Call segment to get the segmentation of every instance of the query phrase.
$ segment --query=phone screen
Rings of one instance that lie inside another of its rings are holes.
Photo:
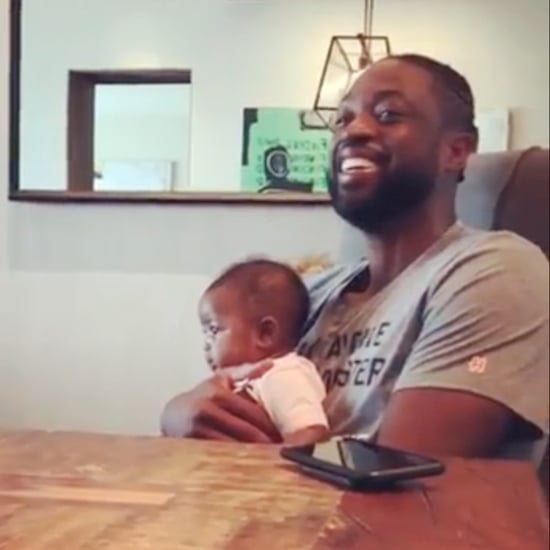
[[[375,472],[399,469],[430,464],[429,460],[403,452],[372,445],[360,440],[348,439],[335,440],[315,445],[311,452],[313,458],[352,470],[360,474],[367,474]]]

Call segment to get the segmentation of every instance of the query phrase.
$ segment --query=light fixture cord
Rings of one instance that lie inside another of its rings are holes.
[[[365,0],[364,11],[364,34],[367,36],[372,36],[373,15],[374,5],[374,0]]]

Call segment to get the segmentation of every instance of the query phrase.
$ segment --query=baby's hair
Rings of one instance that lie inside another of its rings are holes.
[[[207,288],[206,293],[222,288],[228,288],[235,293],[237,300],[236,304],[251,321],[256,322],[267,316],[272,316],[278,321],[286,344],[293,347],[297,345],[308,317],[310,305],[309,294],[301,278],[296,271],[286,264],[263,258],[255,258],[236,263],[230,266]]]

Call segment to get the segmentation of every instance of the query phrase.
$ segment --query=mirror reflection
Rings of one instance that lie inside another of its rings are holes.
[[[18,19],[11,17],[20,52],[14,52],[12,69],[19,83],[17,172],[11,191],[51,191],[85,195],[96,192],[173,194],[182,192],[205,196],[236,194],[274,201],[291,195],[307,202],[326,202],[328,154],[332,135],[311,110],[328,42],[338,18],[338,6],[331,2],[304,2],[290,9],[268,4],[260,10],[250,5],[217,0],[201,3],[185,0],[169,3],[160,11],[156,0],[96,0],[10,0],[18,9]],[[303,26],[292,23],[305,20],[319,31],[311,41],[304,41]],[[224,29],[219,32],[208,32],[210,28]]]
[[[94,178],[93,189],[99,191],[164,191],[185,190],[188,184],[189,158],[190,85],[169,84],[165,85],[145,84],[140,85],[122,84],[108,85],[97,85],[95,91],[93,157]]]
[[[185,190],[188,182],[189,164],[189,141],[191,74],[187,71],[135,71],[70,71],[69,75],[67,140],[68,148],[68,191],[153,192],[169,192]]]

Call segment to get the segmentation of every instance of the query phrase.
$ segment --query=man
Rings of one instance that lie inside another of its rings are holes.
[[[363,433],[381,444],[429,454],[483,457],[510,453],[540,437],[548,428],[548,263],[538,248],[509,233],[472,231],[455,220],[455,195],[468,159],[477,146],[473,96],[466,80],[449,67],[419,55],[392,56],[369,67],[343,99],[337,116],[330,179],[330,192],[334,211],[365,234],[367,262],[332,269],[308,282],[314,308],[299,350],[316,363],[328,389],[326,408],[333,433]],[[163,414],[163,431],[168,435],[261,442],[275,440],[269,423],[261,409],[232,392],[229,379],[215,378],[169,402]]]

